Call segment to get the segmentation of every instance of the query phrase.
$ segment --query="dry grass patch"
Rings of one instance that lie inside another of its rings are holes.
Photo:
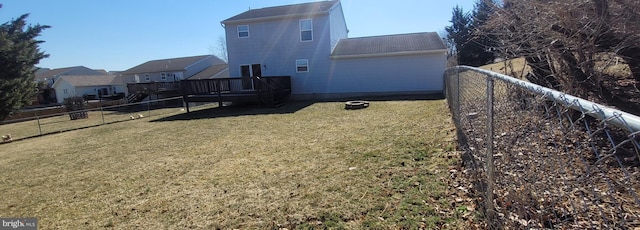
[[[235,108],[204,110],[188,115],[195,119],[183,120],[184,116],[171,121],[152,122],[148,119],[114,124],[0,145],[0,190],[4,197],[0,201],[0,216],[38,217],[41,229],[63,228],[190,228],[295,228],[316,227],[368,229],[375,228],[434,228],[438,226],[462,227],[462,218],[447,196],[448,167],[455,162],[453,127],[445,101],[401,101],[373,102],[369,108],[361,110],[343,110],[343,103],[315,103],[293,113],[275,114],[295,104],[276,109]]]
[[[183,107],[155,105],[157,108],[148,108],[146,104],[137,104],[135,105],[124,105],[111,107],[104,110],[96,109],[87,110],[88,118],[84,119],[71,120],[68,113],[62,113],[50,115],[43,118],[28,120],[20,122],[4,124],[0,125],[0,135],[11,134],[14,140],[61,132],[119,122],[130,121],[132,117],[139,120],[141,114],[146,119],[150,117],[175,114],[184,113]],[[217,104],[204,104],[206,105],[194,106],[194,110],[206,109],[217,107]]]
[[[526,64],[525,58],[516,58],[483,66],[479,67],[479,68],[511,76],[522,79],[526,76],[527,73],[531,72],[531,68]]]

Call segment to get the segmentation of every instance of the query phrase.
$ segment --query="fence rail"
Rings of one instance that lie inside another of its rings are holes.
[[[78,129],[113,123],[133,120],[174,113],[183,113],[184,111],[182,96],[171,98],[119,105],[87,109],[82,111],[64,112],[52,114],[48,113],[38,114],[38,111],[33,111],[33,117],[28,117],[12,120],[6,123],[0,122],[0,135],[4,136],[10,134],[13,140],[17,140]],[[88,118],[82,119],[72,119],[73,115],[78,112],[86,114]],[[212,107],[215,105],[204,105],[200,107]]]
[[[631,114],[507,76],[471,67],[459,66],[447,70],[445,74],[447,99],[456,125],[460,146],[464,151],[463,159],[485,217],[492,228],[511,228],[632,229],[640,227],[640,146],[640,118]]]

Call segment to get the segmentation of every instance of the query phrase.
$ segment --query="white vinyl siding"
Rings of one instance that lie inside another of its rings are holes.
[[[237,27],[238,35],[239,38],[248,38],[249,36],[249,26],[247,25],[241,25]]]
[[[300,20],[300,39],[302,42],[309,41],[313,41],[313,26],[312,19],[304,19]]]
[[[300,59],[296,60],[296,72],[299,73],[304,73],[309,72],[309,63],[308,59]]]

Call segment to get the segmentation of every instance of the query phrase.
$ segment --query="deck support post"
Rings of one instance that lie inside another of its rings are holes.
[[[219,79],[217,79],[216,84],[216,89],[218,96],[218,107],[220,108],[224,107],[223,106],[221,87],[221,80]]]

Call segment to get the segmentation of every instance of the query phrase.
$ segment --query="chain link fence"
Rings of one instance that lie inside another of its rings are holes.
[[[462,149],[466,173],[471,180],[472,188],[490,228],[501,229],[640,229],[640,121],[639,117],[507,76],[471,67],[458,66],[447,70],[445,74],[447,99],[457,128],[458,140]]]
[[[185,113],[182,97],[175,97],[173,98],[144,101],[144,102],[102,107],[70,112],[59,112],[51,114],[48,112],[35,110],[27,113],[34,115],[28,117],[24,117],[17,119],[7,120],[0,122],[0,136],[4,136],[11,135],[12,140],[17,140],[84,128],[97,126],[119,122],[129,121],[147,118],[160,115],[166,115],[174,113]],[[200,105],[201,108],[216,107],[218,103]],[[80,113],[87,114],[78,120],[74,115]]]

